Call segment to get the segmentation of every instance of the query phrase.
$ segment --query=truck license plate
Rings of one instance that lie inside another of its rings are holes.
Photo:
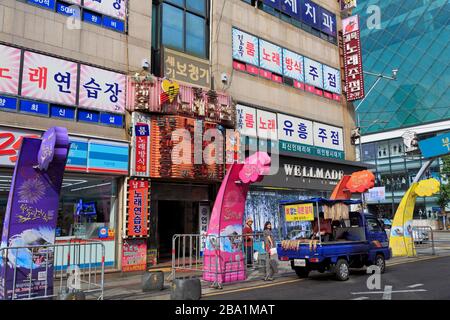
[[[305,267],[306,265],[306,260],[304,259],[294,259],[294,266],[298,266]]]

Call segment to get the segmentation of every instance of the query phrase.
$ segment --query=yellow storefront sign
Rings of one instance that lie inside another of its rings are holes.
[[[286,222],[305,221],[310,221],[314,220],[314,216],[313,205],[312,203],[309,203],[305,204],[301,204],[291,205],[285,206],[285,218]]]

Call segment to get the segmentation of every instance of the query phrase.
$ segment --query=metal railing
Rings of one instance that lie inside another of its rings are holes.
[[[252,234],[225,236],[221,236],[193,234],[178,234],[173,236],[172,241],[172,269],[169,279],[202,277],[205,281],[210,282],[212,287],[218,288],[222,288],[222,283],[227,282],[244,280],[251,273],[264,271],[267,255],[264,249],[263,233],[254,233]],[[218,253],[219,251],[229,253],[224,255]],[[204,250],[208,247],[208,251]]]
[[[413,244],[417,252],[419,249],[419,253],[423,253],[428,254],[431,248],[431,254],[434,255],[436,254],[435,246],[435,242],[433,229],[429,226],[413,226],[411,235]]]
[[[102,300],[104,291],[105,247],[101,241],[79,240],[72,240],[67,243],[61,244],[8,247],[0,248],[0,272],[0,295],[7,300],[29,300],[62,298],[68,294],[81,292],[98,300]]]

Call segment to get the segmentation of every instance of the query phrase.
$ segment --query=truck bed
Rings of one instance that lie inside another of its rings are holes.
[[[295,259],[303,259],[313,257],[318,257],[322,260],[326,258],[334,257],[339,256],[347,256],[359,254],[365,254],[370,250],[370,245],[368,241],[355,241],[341,240],[339,241],[333,241],[327,242],[317,243],[316,249],[312,248],[310,251],[310,246],[309,242],[305,243],[300,243],[297,249],[285,249],[279,244],[277,248],[278,257],[288,257],[290,260]]]

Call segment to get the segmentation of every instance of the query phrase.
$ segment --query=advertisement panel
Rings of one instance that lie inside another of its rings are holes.
[[[149,195],[148,197],[149,189],[149,182],[146,180],[136,180],[130,179],[128,182],[128,214],[126,234],[129,237],[144,237],[148,235],[148,227]]]
[[[127,0],[84,0],[84,7],[94,11],[114,17],[119,19],[124,20],[126,15],[126,10]]]
[[[343,11],[355,8],[357,7],[357,0],[340,0],[341,10],[342,11]]]
[[[257,66],[259,65],[259,43],[258,38],[235,28],[232,28],[232,57],[237,60]]]
[[[257,122],[256,114],[256,110],[257,109],[237,104],[236,107],[236,118],[237,128],[241,135],[252,137],[257,137],[257,127],[256,120]]]
[[[19,81],[20,73],[21,53],[20,49],[10,47],[4,45],[0,45],[0,93],[4,93],[16,95],[18,94]]]
[[[360,35],[359,24],[359,16],[356,15],[342,20],[343,30],[344,54],[345,81],[346,85],[347,100],[350,101],[358,100],[364,98],[365,94],[364,89],[364,80],[362,62]]]
[[[101,69],[81,64],[80,69],[79,105],[86,108],[122,114],[125,113],[126,87],[126,75]]]
[[[302,144],[313,145],[313,122],[308,120],[303,119],[282,114],[278,114],[278,136],[279,140],[287,141]]]
[[[122,271],[125,272],[138,271],[142,271],[146,270],[147,260],[147,243],[146,239],[123,239],[122,262]]]
[[[366,200],[370,202],[384,201],[385,199],[385,188],[384,186],[382,187],[376,187],[369,189],[365,196]]]
[[[313,205],[312,203],[309,203],[305,204],[288,205],[284,207],[285,213],[285,220],[286,222],[307,221],[313,221],[314,219],[314,214]]]
[[[278,140],[277,129],[277,114],[275,113],[265,111],[257,109],[257,121],[258,125],[257,130],[257,137],[262,139],[273,140]]]
[[[305,75],[305,83],[316,87],[319,88],[323,89],[323,67],[321,63],[305,57],[304,59]]]
[[[320,123],[314,121],[314,145],[317,146],[326,148],[331,149],[343,151],[344,150],[343,139],[343,130],[340,128]]]
[[[330,67],[326,65],[323,65],[323,77],[324,85],[323,89],[337,94],[341,94],[341,77],[340,70]]]
[[[304,67],[304,58],[303,56],[284,48],[283,49],[283,75],[291,78],[301,82],[305,82]]]
[[[260,61],[260,67],[270,71],[278,74],[282,74],[282,48],[278,46],[264,40],[260,39],[259,41]]]
[[[24,62],[22,74],[21,95],[26,97],[33,98],[70,105],[74,105],[76,102],[77,78],[78,74],[78,67],[77,63],[51,57],[32,52],[24,51]]]

